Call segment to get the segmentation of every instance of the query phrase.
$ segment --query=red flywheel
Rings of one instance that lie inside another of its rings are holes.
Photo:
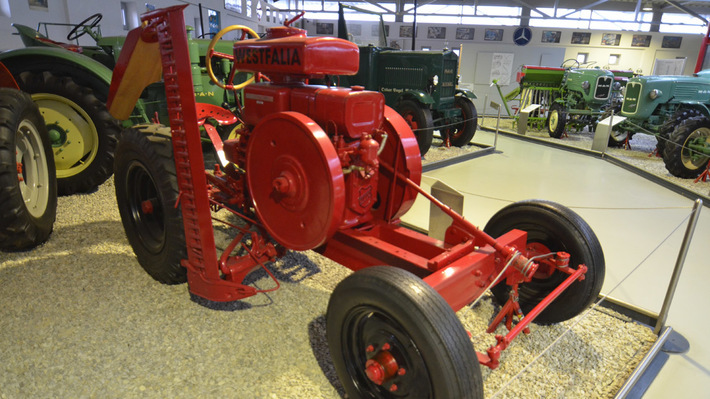
[[[332,236],[341,224],[345,207],[345,186],[342,168],[336,151],[327,135],[311,118],[296,112],[279,112],[262,119],[254,129],[249,140],[246,164],[247,181],[257,214],[268,232],[278,243],[290,249],[299,250],[312,249],[321,245]]]

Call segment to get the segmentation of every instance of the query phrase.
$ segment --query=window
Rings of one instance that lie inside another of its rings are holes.
[[[608,64],[611,65],[618,65],[620,60],[620,54],[611,54],[609,57]]]
[[[589,53],[578,53],[576,58],[579,64],[585,64],[587,61]]]
[[[429,46],[422,46],[421,49],[423,51],[431,51],[431,47]]]

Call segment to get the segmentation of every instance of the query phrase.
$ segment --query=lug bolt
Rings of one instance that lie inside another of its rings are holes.
[[[387,343],[386,343],[382,346],[382,350],[386,350],[385,351],[390,349],[392,347]]]
[[[406,374],[406,370],[403,368],[399,368],[397,372],[398,375],[401,376],[402,376]]]
[[[375,350],[373,345],[369,345],[368,347],[367,345],[366,352],[371,353],[369,352],[374,352],[374,350]]]
[[[392,393],[393,392],[397,391],[398,387],[396,384],[392,384],[389,389]]]

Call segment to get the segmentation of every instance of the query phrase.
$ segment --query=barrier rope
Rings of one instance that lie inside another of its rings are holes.
[[[440,125],[429,127],[414,129],[411,130],[414,132],[423,131],[427,131],[440,130],[444,128],[452,127],[458,125],[462,123],[467,122],[474,120],[478,120],[478,117],[474,118],[470,118],[466,119],[456,122],[444,125]]]

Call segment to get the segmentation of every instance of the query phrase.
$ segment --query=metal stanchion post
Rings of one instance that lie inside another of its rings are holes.
[[[660,351],[675,353],[681,353],[686,352],[689,346],[687,341],[670,326],[665,326],[665,323],[672,299],[679,280],[680,275],[699,216],[700,211],[702,207],[702,202],[699,198],[695,202],[687,227],[672,276],[661,311],[659,314],[654,331],[658,338],[631,375],[617,393],[615,399],[625,399],[643,375]]]
[[[663,304],[654,331],[657,336],[664,326],[667,316],[680,276],[688,250],[699,216],[700,210],[702,207],[702,200],[697,199],[694,205],[681,247]]]
[[[488,100],[488,96],[486,93],[484,100],[484,105],[483,112],[481,120],[481,125],[483,125],[485,118],[485,117],[487,110]]]
[[[496,149],[497,147],[497,143],[499,131],[499,125],[501,114],[500,104],[499,104],[495,102],[491,101],[490,104],[492,108],[498,111],[496,123],[496,127],[494,139],[494,143],[493,148]]]

